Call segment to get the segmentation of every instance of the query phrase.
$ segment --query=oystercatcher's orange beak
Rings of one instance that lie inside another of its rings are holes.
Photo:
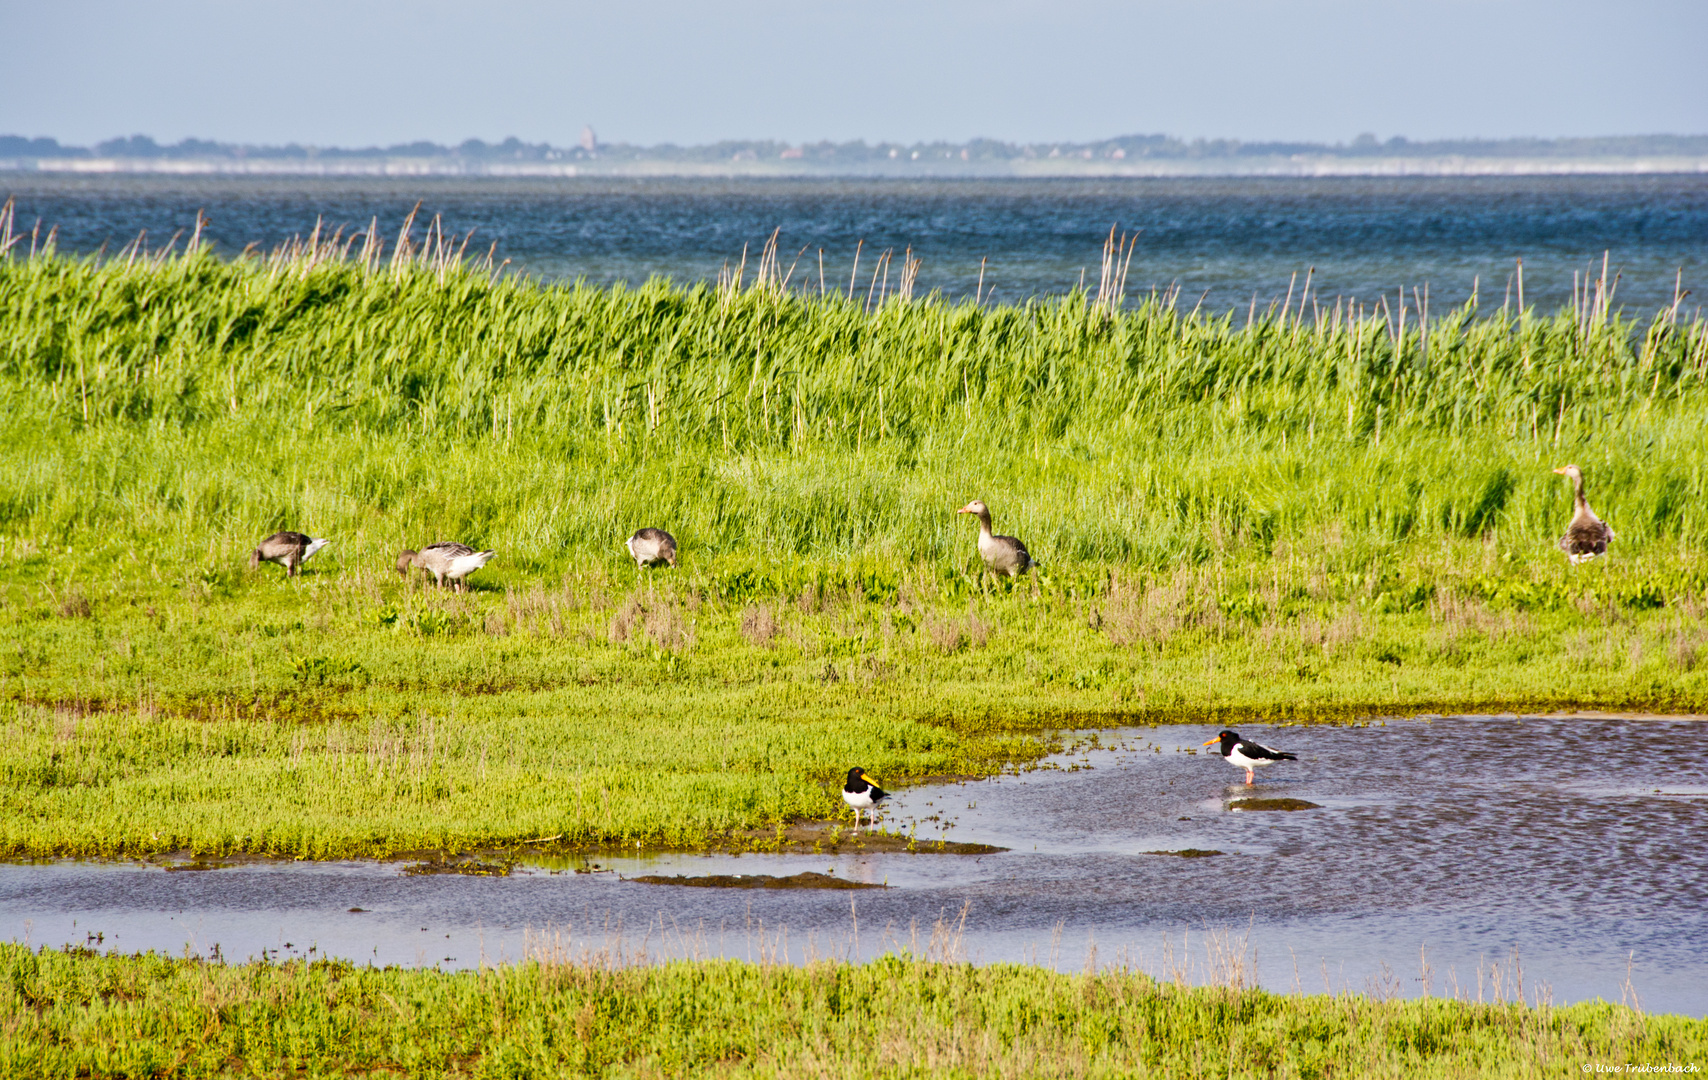
[[[1217,736],[1207,740],[1200,745],[1205,746],[1209,746],[1213,744],[1219,743],[1221,737]]]

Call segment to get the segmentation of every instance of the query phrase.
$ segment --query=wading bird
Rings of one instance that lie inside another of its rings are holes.
[[[1573,565],[1579,564],[1605,554],[1608,546],[1615,538],[1613,530],[1594,513],[1587,504],[1581,470],[1574,463],[1552,470],[1571,479],[1574,490],[1574,513],[1566,532],[1559,540],[1559,546],[1567,555]]]
[[[671,534],[663,530],[649,527],[638,530],[626,541],[626,546],[631,555],[637,562],[637,569],[662,562],[675,569],[676,563],[676,542]]]
[[[327,544],[330,540],[323,538],[314,538],[302,533],[291,531],[279,531],[265,538],[251,554],[248,565],[251,570],[257,569],[262,561],[274,562],[284,567],[288,576],[297,576],[303,563]]]
[[[890,797],[890,793],[884,791],[867,778],[862,768],[855,767],[849,770],[842,792],[843,800],[855,811],[855,834],[859,832],[862,811],[868,812],[868,824],[875,823],[876,806]]]
[[[1282,760],[1297,760],[1297,755],[1279,752],[1243,738],[1232,730],[1223,730],[1219,735],[1205,741],[1204,747],[1220,742],[1219,752],[1228,763],[1246,771],[1245,783],[1249,786],[1255,783],[1255,768],[1269,765]]]
[[[977,545],[979,553],[988,570],[994,573],[1017,577],[1036,565],[1024,544],[1016,537],[992,534],[990,509],[981,501],[975,500],[958,510],[957,514],[974,514],[980,522],[980,531]]]
[[[460,591],[466,591],[466,576],[486,565],[495,554],[494,550],[478,551],[467,545],[455,542],[439,542],[427,546],[420,551],[406,549],[398,556],[397,571],[407,577],[411,567],[419,568],[433,575],[437,584],[442,586],[448,581]]]

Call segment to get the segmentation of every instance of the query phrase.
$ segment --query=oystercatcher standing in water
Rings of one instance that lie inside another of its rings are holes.
[[[861,812],[865,810],[868,814],[868,823],[875,823],[875,814],[877,805],[890,797],[890,793],[884,791],[867,778],[862,768],[856,766],[849,771],[842,791],[843,799],[856,813],[855,834],[859,832]]]
[[[1224,729],[1219,735],[1203,742],[1204,747],[1220,742],[1219,752],[1228,763],[1245,770],[1247,786],[1255,783],[1255,767],[1267,766],[1282,760],[1297,760],[1297,755],[1277,751],[1243,738],[1236,732]]]

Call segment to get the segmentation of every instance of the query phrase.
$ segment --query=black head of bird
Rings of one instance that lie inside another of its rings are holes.
[[[843,790],[854,792],[864,791],[869,787],[876,787],[877,785],[866,777],[865,771],[859,767],[849,769]]]
[[[1219,742],[1222,755],[1226,757],[1233,747],[1241,741],[1239,734],[1231,730],[1223,730],[1216,736],[1207,740],[1201,745],[1208,746]]]

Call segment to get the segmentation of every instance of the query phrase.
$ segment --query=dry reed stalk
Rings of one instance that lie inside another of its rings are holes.
[[[898,296],[905,302],[911,302],[919,270],[923,260],[912,257],[910,246],[904,252],[904,262],[900,282],[898,286]]]

